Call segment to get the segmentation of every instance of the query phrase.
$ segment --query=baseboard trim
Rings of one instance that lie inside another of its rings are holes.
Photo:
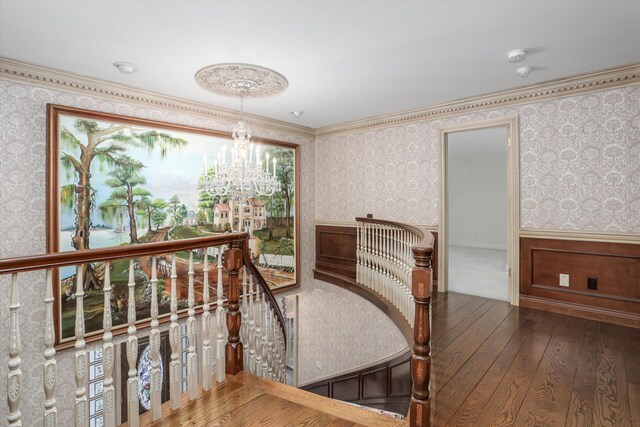
[[[640,315],[635,315],[614,310],[586,306],[578,304],[551,300],[542,298],[524,295],[520,294],[520,307],[529,308],[578,317],[640,329]]]

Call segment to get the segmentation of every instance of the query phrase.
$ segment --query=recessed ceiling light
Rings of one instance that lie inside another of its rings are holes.
[[[509,52],[508,51],[507,57],[509,61],[509,62],[514,63],[520,62],[524,60],[526,57],[526,51],[523,49],[515,49]]]
[[[116,62],[112,64],[122,73],[125,74],[131,74],[137,70],[137,67],[133,64],[125,62]]]
[[[292,111],[291,113],[294,117],[299,118],[304,114],[304,111]]]
[[[532,70],[532,68],[527,66],[525,66],[517,69],[516,72],[523,78],[529,77],[528,76]]]

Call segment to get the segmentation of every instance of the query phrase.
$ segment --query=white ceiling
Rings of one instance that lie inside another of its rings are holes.
[[[312,127],[318,127],[437,104],[463,98],[640,61],[640,1],[303,1],[95,1],[23,1],[0,0],[0,55],[196,101],[238,110],[239,100],[207,93],[194,82],[194,73],[205,65],[226,62],[252,63],[274,69],[289,78],[289,88],[280,96],[246,101],[247,112]],[[513,48],[525,48],[531,52],[524,63],[508,64],[506,53]],[[140,69],[133,75],[122,75],[111,64],[116,61],[134,62]],[[526,80],[515,73],[516,67],[529,65],[535,69]],[[294,110],[306,111],[300,120],[288,114]]]

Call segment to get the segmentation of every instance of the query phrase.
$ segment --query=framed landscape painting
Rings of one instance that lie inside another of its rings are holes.
[[[299,151],[295,144],[257,138],[251,140],[261,145],[263,154],[277,159],[276,175],[281,189],[269,197],[254,197],[241,201],[211,194],[201,186],[204,175],[213,176],[216,168],[207,166],[206,157],[213,159],[223,146],[233,146],[233,138],[227,133],[48,104],[47,203],[47,244],[49,253],[102,248],[169,240],[187,239],[239,231],[252,231],[252,259],[273,291],[297,286],[299,279],[298,177]],[[74,337],[76,267],[59,268],[54,287],[58,347],[70,345]],[[84,265],[82,279],[87,340],[102,332],[104,262]],[[110,265],[112,292],[111,308],[115,333],[125,332],[129,260],[115,260]],[[135,288],[138,323],[150,320],[150,256],[135,259]],[[158,281],[159,309],[161,317],[168,317],[170,301],[170,255],[158,259]],[[180,310],[186,313],[188,280],[186,270],[190,253],[180,251],[176,256],[178,270],[177,289]],[[202,271],[203,254],[201,250],[193,253],[196,271]],[[209,275],[210,294],[216,299],[216,275]],[[214,250],[209,259],[213,262]]]

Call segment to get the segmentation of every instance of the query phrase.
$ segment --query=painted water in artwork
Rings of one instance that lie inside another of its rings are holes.
[[[204,174],[215,175],[215,168],[206,166],[205,158],[214,159],[223,146],[233,146],[233,140],[216,136],[147,127],[116,121],[99,121],[71,115],[59,114],[59,181],[59,251],[90,249],[208,236],[239,230],[252,231],[254,261],[271,287],[276,288],[295,284],[295,152],[293,148],[262,144],[262,154],[277,159],[276,175],[282,188],[272,196],[251,198],[244,203],[215,196],[201,189],[200,184]],[[84,305],[87,334],[102,330],[104,262],[85,266],[82,281],[85,294]],[[60,268],[60,327],[59,336],[62,341],[74,337],[76,267]],[[110,274],[113,291],[111,306],[114,327],[126,323],[129,269],[129,260],[111,262]],[[134,270],[137,320],[149,318],[151,262],[150,256],[135,259]],[[170,256],[158,258],[158,290],[160,315],[169,313],[170,298]],[[178,252],[176,256],[178,273],[177,288],[180,310],[187,307],[187,272],[189,252]],[[200,292],[196,296],[196,304],[201,304],[203,251],[193,251],[196,287],[200,283]],[[216,300],[215,250],[209,253],[211,300]]]

